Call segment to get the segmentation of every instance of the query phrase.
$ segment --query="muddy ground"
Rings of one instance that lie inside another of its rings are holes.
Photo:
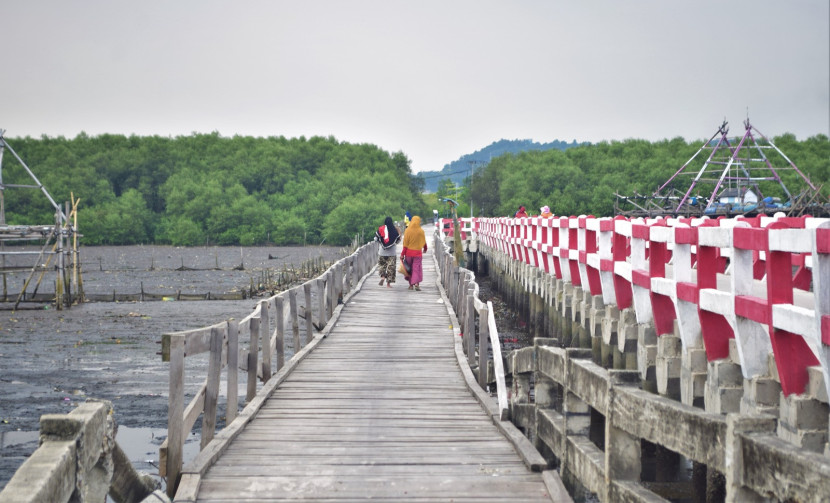
[[[255,300],[235,301],[167,301],[112,303],[88,303],[60,311],[49,305],[27,304],[12,311],[8,302],[0,311],[0,491],[18,467],[36,449],[40,415],[48,413],[67,413],[89,396],[112,401],[119,430],[117,438],[135,464],[144,471],[154,472],[160,444],[166,434],[167,410],[168,364],[161,361],[160,342],[163,333],[202,327],[231,317],[242,318],[254,308]],[[182,248],[155,246],[132,246],[128,247],[85,247],[82,256],[84,287],[86,292],[139,292],[142,286],[149,292],[231,292],[246,288],[261,278],[265,269],[276,271],[321,256],[328,260],[337,260],[349,251],[334,247]],[[196,358],[187,360],[186,375],[193,375],[207,363]],[[9,291],[17,292],[25,277],[8,275]],[[189,381],[185,391],[190,397],[205,377],[202,370],[200,381]],[[53,290],[53,278],[44,280],[40,291]],[[244,390],[244,375],[240,387]]]

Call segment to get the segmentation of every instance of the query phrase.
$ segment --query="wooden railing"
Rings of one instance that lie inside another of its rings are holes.
[[[451,304],[459,320],[464,351],[471,369],[477,367],[477,378],[480,388],[487,389],[487,383],[495,381],[499,416],[501,420],[507,420],[509,416],[507,392],[505,382],[503,361],[497,327],[491,302],[483,303],[479,297],[479,288],[473,272],[465,268],[459,267],[444,239],[444,229],[438,228],[435,234],[433,247],[439,268],[441,283],[444,287]],[[488,377],[489,362],[494,366],[492,379]],[[488,356],[492,347],[492,359]],[[478,329],[478,338],[476,342],[476,329]],[[478,351],[475,350],[478,341]]]
[[[291,334],[293,358],[311,341],[315,330],[319,331],[323,329],[343,296],[356,286],[360,278],[371,269],[377,259],[377,243],[371,242],[363,246],[351,255],[336,262],[321,276],[260,301],[252,313],[241,320],[228,320],[207,327],[163,335],[162,360],[170,362],[168,436],[160,448],[160,474],[167,479],[167,492],[171,497],[175,492],[182,468],[184,441],[199,417],[203,416],[201,432],[201,449],[205,449],[216,433],[220,382],[224,371],[227,394],[225,422],[228,426],[238,417],[238,370],[247,371],[246,404],[250,403],[258,393],[258,383],[265,383],[286,364],[286,335]],[[185,408],[185,358],[208,352],[207,377]],[[239,347],[247,341],[247,349]],[[301,341],[301,332],[306,335]]]

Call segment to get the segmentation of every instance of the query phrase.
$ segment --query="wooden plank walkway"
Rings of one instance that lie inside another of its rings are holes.
[[[331,331],[267,398],[254,419],[228,444],[223,454],[201,478],[196,502],[309,500],[318,501],[348,501],[370,499],[385,501],[570,501],[554,472],[532,473],[469,390],[457,361],[451,320],[436,284],[436,270],[431,253],[423,258],[425,279],[420,292],[410,291],[400,275],[392,288],[378,286],[376,272],[367,278],[358,293],[348,299]]]

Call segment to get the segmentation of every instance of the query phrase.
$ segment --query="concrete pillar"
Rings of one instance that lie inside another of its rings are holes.
[[[727,359],[708,362],[707,378],[704,393],[704,404],[706,412],[719,413],[740,412],[740,405],[743,394],[743,378],[740,366]]]
[[[567,435],[588,435],[590,427],[590,407],[577,396],[565,390],[564,397],[563,410],[565,418],[565,423]]]
[[[615,426],[615,421],[613,416],[614,402],[617,398],[616,386],[636,384],[636,375],[632,377],[629,372],[611,371],[608,394],[609,394],[608,416],[605,421],[605,484],[606,492],[611,486],[612,481],[620,481],[624,480],[639,481],[642,469],[641,443],[640,439]],[[608,493],[602,496],[603,501],[611,501]]]
[[[573,314],[572,314],[574,294],[574,286],[570,283],[565,283],[562,289],[560,306],[560,313],[562,317],[561,322],[561,334],[559,337],[562,343],[566,347],[573,347],[572,340],[573,335],[572,324]]]
[[[642,388],[648,392],[657,393],[656,363],[657,353],[657,336],[653,324],[646,324],[638,325],[637,330],[637,368],[640,373],[642,381]]]
[[[622,311],[618,311],[617,340],[617,348],[622,354],[622,362],[620,368],[628,370],[637,370],[639,325],[636,320],[636,315],[633,309],[629,308]]]
[[[780,412],[777,432],[779,437],[801,448],[822,454],[828,439],[828,405],[805,395],[795,395],[785,396],[781,393],[780,398]]]
[[[619,311],[616,306],[605,306],[605,312],[601,322],[602,345],[601,348],[600,361],[597,363],[605,368],[613,368],[613,348],[617,346],[618,329],[619,321]]]
[[[778,417],[781,391],[781,384],[770,376],[759,376],[743,380],[743,394],[740,404],[740,410],[741,414],[758,414],[765,413]]]
[[[699,348],[688,348],[682,353],[681,360],[680,392],[681,396],[681,402],[687,405],[703,408],[704,404],[704,391],[706,379],[707,361],[705,349],[701,347]]]
[[[727,430],[725,450],[726,468],[726,503],[760,503],[768,501],[754,492],[743,486],[743,471],[744,461],[742,453],[740,435],[751,432],[771,432],[775,430],[775,418],[766,415],[758,416],[750,416],[734,414],[727,414]]]
[[[680,376],[682,343],[680,337],[675,335],[664,334],[657,338],[656,372],[658,393],[662,395],[676,400],[680,400]]]

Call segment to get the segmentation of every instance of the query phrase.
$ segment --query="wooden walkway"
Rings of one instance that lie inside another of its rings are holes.
[[[376,273],[366,278],[359,292],[348,298],[330,332],[264,401],[256,416],[227,445],[221,456],[200,479],[196,502],[309,500],[318,501],[348,501],[370,499],[385,501],[570,501],[554,472],[532,472],[526,466],[513,444],[505,437],[468,388],[456,357],[452,322],[436,282],[436,270],[431,253],[424,257],[424,279],[421,292],[409,291],[400,274],[392,289],[379,286]]]

